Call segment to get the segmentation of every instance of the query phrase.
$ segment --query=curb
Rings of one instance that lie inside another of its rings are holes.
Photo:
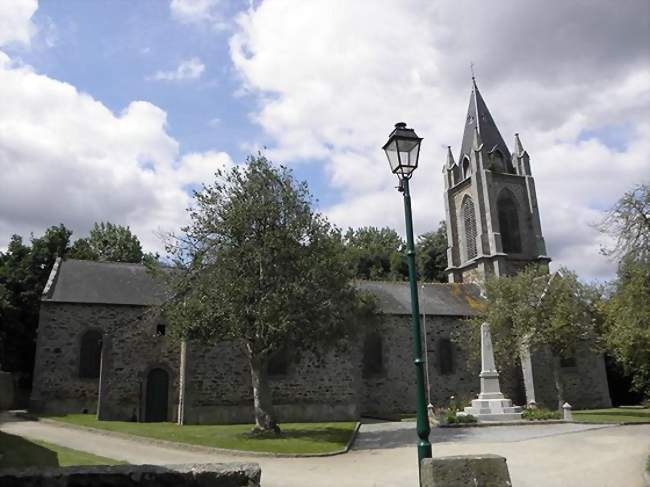
[[[438,425],[439,428],[455,428],[478,427],[516,426],[531,426],[553,424],[571,424],[594,425],[624,426],[645,425],[650,424],[650,421],[633,422],[595,422],[572,420],[573,421],[555,420],[530,420],[532,421],[500,422],[466,423]]]
[[[293,458],[324,457],[341,455],[347,453],[356,439],[361,423],[357,421],[354,429],[345,447],[335,451],[320,453],[284,453],[262,452],[229,449],[171,441],[100,429],[91,427],[72,424],[47,418],[43,418],[26,413],[18,413],[14,415],[21,418],[39,422],[66,429],[73,429],[90,432],[106,436],[125,439],[138,443],[149,445],[161,446],[183,450],[204,453],[216,453],[234,456],[259,457]]]
[[[447,428],[488,427],[511,426],[532,426],[552,424],[558,424],[579,423],[574,421],[554,420],[535,420],[531,421],[522,421],[500,422],[465,423],[461,423],[438,425],[439,428]]]

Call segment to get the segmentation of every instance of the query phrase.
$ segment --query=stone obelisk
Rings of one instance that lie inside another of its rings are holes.
[[[481,359],[482,369],[479,375],[480,381],[481,391],[477,399],[473,400],[471,406],[463,409],[465,413],[473,415],[480,421],[512,421],[521,419],[521,408],[517,406],[513,406],[511,400],[504,397],[500,390],[499,375],[495,364],[494,353],[489,325],[488,323],[481,324]]]

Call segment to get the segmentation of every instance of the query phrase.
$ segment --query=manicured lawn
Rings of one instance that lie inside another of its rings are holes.
[[[644,422],[650,422],[650,408],[644,408],[640,406],[623,406],[615,408],[573,411],[574,420],[583,422],[600,423]]]
[[[72,414],[64,416],[48,417],[56,420],[78,425],[171,441],[221,448],[259,452],[269,452],[290,454],[313,453],[325,453],[339,450],[345,446],[353,433],[356,422],[311,423],[281,423],[282,434],[278,437],[255,438],[249,435],[252,425],[241,424],[235,425],[191,425],[179,426],[173,423],[141,423],[114,421],[97,421],[94,415]]]
[[[45,442],[27,439],[0,431],[0,468],[40,466],[102,465],[110,465],[122,463],[114,460],[62,447]]]

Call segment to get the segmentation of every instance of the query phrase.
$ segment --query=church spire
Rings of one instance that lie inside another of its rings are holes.
[[[469,154],[474,149],[476,134],[477,131],[479,139],[484,146],[488,153],[492,152],[498,149],[502,154],[503,157],[510,157],[510,153],[494,121],[478,88],[474,75],[472,78],[472,88],[461,147],[461,152],[458,160],[462,160],[464,156]]]

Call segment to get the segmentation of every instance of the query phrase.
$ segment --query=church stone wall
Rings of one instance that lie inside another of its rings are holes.
[[[169,384],[167,395],[167,419],[172,421],[177,419],[178,401],[180,344],[165,336],[157,336],[156,331],[156,323],[138,317],[127,325],[115,328],[110,335],[105,336],[102,354],[102,371],[100,380],[99,419],[146,421],[147,389],[148,373],[155,368],[160,368],[168,372]]]
[[[180,356],[180,345],[163,336],[155,336],[155,323],[143,318],[144,307],[53,303],[42,304],[32,398],[35,409],[55,413],[96,411],[98,400],[98,379],[79,379],[79,343],[81,335],[88,329],[99,329],[104,335],[99,414],[101,419],[145,421],[147,373],[154,367],[162,368],[169,373],[168,420],[175,420],[178,408]],[[306,354],[299,362],[291,363],[285,375],[269,377],[279,421],[341,420],[357,418],[361,415],[388,416],[413,412],[415,408],[415,373],[412,355],[412,333],[410,316],[383,315],[377,324],[382,340],[382,373],[368,377],[363,377],[362,339],[354,340],[346,349],[329,351],[319,360]],[[228,342],[212,346],[190,341],[187,352],[187,375],[184,419],[186,423],[225,423],[248,422],[253,419],[250,371],[243,352]],[[469,364],[465,344],[459,339],[468,325],[459,317],[426,316],[428,368],[432,403],[438,407],[448,406],[452,395],[459,402],[469,402],[479,391],[479,364]],[[567,399],[575,408],[608,406],[610,402],[602,356],[592,352],[585,346],[576,353],[576,367],[563,369]],[[556,407],[555,390],[547,355],[538,352],[532,356],[537,403],[552,407]],[[502,391],[517,403],[521,397],[521,375],[514,371],[501,371]],[[453,368],[450,372],[442,374],[440,344],[443,339],[451,340]]]
[[[572,367],[562,367],[561,371],[565,390],[565,396],[564,400],[570,403],[574,409],[611,407],[611,403],[605,367],[604,357],[599,353],[593,351],[586,342],[578,347],[575,355],[576,365]],[[552,359],[549,352],[537,350],[532,355],[536,404],[552,409],[556,409],[558,405],[556,388],[552,371]]]
[[[52,413],[67,412],[80,412],[84,409],[95,413],[98,393],[98,379],[79,378],[80,343],[81,337],[88,329],[95,329],[103,333],[111,333],[136,319],[143,312],[141,307],[122,306],[118,307],[97,305],[52,303],[42,302],[39,323],[32,395],[32,407]]]
[[[359,415],[359,359],[357,350],[343,350],[333,349],[320,359],[307,354],[298,362],[290,362],[286,374],[269,377],[274,406],[279,421],[312,421],[356,419]],[[253,419],[253,402],[250,369],[245,355],[239,348],[228,342],[210,346],[193,342],[188,347],[188,379],[186,392],[185,423],[208,423],[213,422],[226,423],[249,422]]]
[[[384,372],[376,376],[364,378],[361,413],[371,416],[388,416],[406,413],[412,413],[415,409],[416,387],[411,320],[410,316],[385,316],[380,325],[382,337]],[[429,373],[431,400],[435,407],[447,406],[452,395],[459,401],[471,400],[479,391],[479,364],[474,371],[467,367],[467,355],[461,346],[453,341],[467,324],[457,317],[426,316],[428,367]],[[451,372],[444,375],[440,373],[440,357],[439,344],[441,339],[449,339],[452,343],[453,368]]]

